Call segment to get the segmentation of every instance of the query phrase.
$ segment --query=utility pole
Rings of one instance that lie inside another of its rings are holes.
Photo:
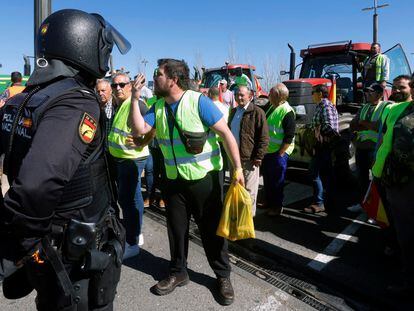
[[[148,62],[144,57],[141,62],[144,66],[143,71],[143,73],[146,77],[146,66]]]
[[[37,46],[36,46],[38,31],[43,21],[50,15],[52,10],[51,5],[52,0],[34,0],[34,52],[35,58],[37,55]],[[35,67],[36,65],[36,58],[35,60]]]
[[[382,8],[389,6],[389,4],[386,4],[378,5],[378,0],[374,0],[374,6],[372,7],[363,8],[362,11],[369,11],[374,10],[373,21],[373,43],[378,43],[378,18],[377,9]]]

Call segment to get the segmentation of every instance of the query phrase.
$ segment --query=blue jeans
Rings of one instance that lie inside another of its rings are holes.
[[[333,171],[332,160],[331,155],[332,151],[329,149],[321,149],[316,151],[314,156],[311,160],[309,167],[309,172],[312,179],[313,187],[313,203],[320,206],[324,205],[324,187],[327,193],[329,193],[330,183],[332,180],[331,176]]]
[[[155,197],[154,180],[153,160],[151,153],[146,160],[145,167],[145,178],[146,194],[148,199],[152,199]]]
[[[266,154],[263,160],[263,170],[264,188],[267,207],[272,208],[283,208],[283,191],[287,166],[288,159],[288,155],[286,153],[282,156],[277,152]]]
[[[117,165],[117,173],[119,201],[123,214],[124,223],[126,231],[126,241],[129,245],[133,245],[137,244],[137,238],[141,232],[144,204],[141,189],[141,175],[146,163],[146,158],[142,158],[138,159],[117,159],[116,163]]]

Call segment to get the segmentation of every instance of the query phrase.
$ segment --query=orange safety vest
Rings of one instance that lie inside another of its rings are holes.
[[[8,92],[8,98],[12,97],[13,96],[22,92],[25,88],[25,86],[21,85],[13,85],[15,86],[11,86],[5,91]]]

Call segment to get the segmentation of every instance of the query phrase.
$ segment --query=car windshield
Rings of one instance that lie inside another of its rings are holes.
[[[352,78],[352,57],[345,55],[334,56],[325,56],[309,57],[305,59],[302,65],[301,78],[323,78],[326,74],[333,73],[337,73],[341,77],[346,78],[344,77]]]
[[[212,87],[213,86],[218,86],[220,80],[224,79],[229,83],[231,83],[229,76],[229,74],[235,76],[236,72],[241,69],[229,69],[228,71],[224,69],[216,69],[218,70],[213,70],[205,72],[203,75],[202,83],[203,87],[208,88]],[[246,74],[248,78],[252,81],[251,73],[249,69],[244,68],[242,71],[244,75],[245,74]]]
[[[209,71],[204,74],[203,78],[202,83],[205,88],[209,88],[213,86],[218,86],[220,80],[225,79],[228,81],[228,76],[225,70],[216,70],[212,71]]]

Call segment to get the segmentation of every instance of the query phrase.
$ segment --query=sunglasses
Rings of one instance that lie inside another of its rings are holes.
[[[111,87],[115,89],[119,86],[121,88],[123,88],[127,85],[131,83],[126,83],[122,82],[120,83],[113,83],[112,82]]]
[[[160,73],[159,68],[157,68],[154,70],[153,77],[159,77],[161,75],[161,71]]]

